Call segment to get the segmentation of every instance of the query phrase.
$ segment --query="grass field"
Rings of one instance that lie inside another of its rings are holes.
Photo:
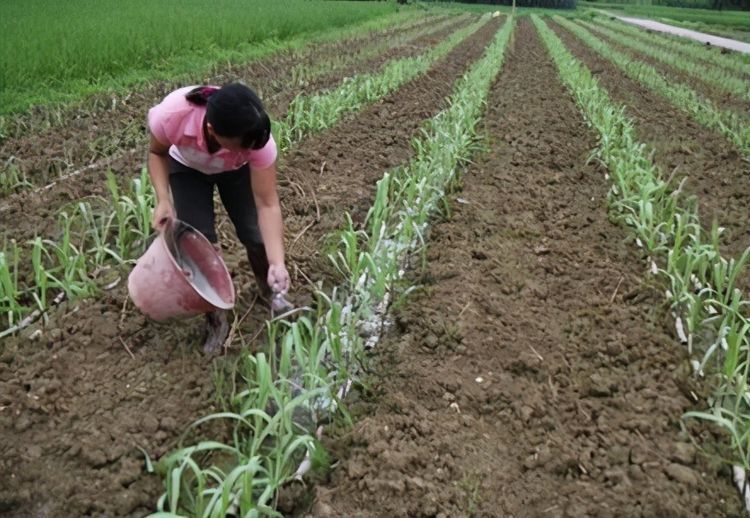
[[[43,104],[53,100],[67,100],[117,84],[128,84],[206,67],[210,63],[235,61],[260,55],[263,49],[271,50],[282,42],[318,31],[334,29],[395,12],[393,3],[365,2],[331,2],[326,9],[320,9],[316,3],[299,0],[286,0],[275,2],[232,0],[205,2],[196,0],[155,2],[140,0],[126,2],[89,0],[73,2],[57,2],[49,0],[9,1],[0,4],[0,29],[4,36],[0,49],[0,115],[23,110],[34,104]]]

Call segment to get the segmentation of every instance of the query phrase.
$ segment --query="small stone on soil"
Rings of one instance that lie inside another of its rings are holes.
[[[697,473],[692,469],[682,465],[673,463],[665,468],[665,473],[672,479],[685,484],[692,486],[698,485],[700,479]]]
[[[30,427],[32,423],[30,418],[26,415],[23,415],[17,419],[15,423],[14,427],[17,432],[22,432],[26,430]]]
[[[171,431],[177,429],[177,424],[175,419],[171,417],[163,417],[160,422],[159,428],[165,431]]]
[[[142,428],[144,432],[151,434],[155,433],[159,427],[159,421],[152,415],[145,415],[142,420]]]
[[[695,460],[696,451],[695,447],[691,444],[687,443],[676,443],[671,457],[672,460],[681,464],[689,466],[693,464]]]
[[[590,377],[591,386],[589,387],[588,394],[594,397],[609,397],[611,394],[611,390],[607,383],[607,381],[598,374],[592,374]]]

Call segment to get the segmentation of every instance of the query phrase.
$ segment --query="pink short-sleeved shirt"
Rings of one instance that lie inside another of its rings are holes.
[[[203,132],[203,122],[207,108],[190,103],[184,96],[196,86],[191,86],[176,90],[165,97],[161,103],[151,108],[148,113],[148,124],[151,131],[158,141],[171,145],[169,152],[174,159],[187,166],[207,174],[214,174],[237,169],[247,163],[253,168],[262,169],[270,166],[275,162],[277,155],[277,148],[272,135],[262,149],[236,152],[222,148],[214,154],[209,153]]]

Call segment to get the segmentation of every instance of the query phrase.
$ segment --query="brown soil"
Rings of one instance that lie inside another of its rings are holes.
[[[715,218],[726,230],[723,240],[724,251],[732,257],[738,257],[750,244],[750,222],[747,217],[747,207],[750,202],[750,164],[733,145],[724,138],[700,125],[659,95],[627,77],[612,63],[600,57],[571,33],[552,22],[550,26],[560,36],[567,48],[593,72],[602,86],[616,103],[624,105],[627,113],[635,122],[636,133],[639,139],[654,149],[656,162],[667,176],[676,170],[676,180],[687,177],[684,191],[698,197],[700,217],[705,228],[709,229]]]
[[[157,476],[145,474],[142,447],[155,459],[175,446],[187,424],[219,407],[214,401],[213,371],[220,368],[223,359],[209,360],[200,353],[201,327],[199,322],[176,325],[156,325],[125,306],[126,294],[123,284],[98,300],[62,305],[39,335],[32,329],[4,341],[0,370],[0,470],[10,475],[0,478],[0,510],[10,516],[142,516],[151,511],[163,487]],[[408,83],[402,89],[323,134],[308,139],[282,161],[287,180],[281,190],[289,243],[305,228],[312,224],[290,249],[289,262],[298,287],[294,297],[301,299],[302,271],[314,281],[326,275],[317,266],[322,236],[340,223],[343,209],[352,208],[358,220],[372,200],[374,182],[388,169],[410,158],[410,142],[424,119],[435,115],[442,107],[455,79],[481,54],[499,25],[495,19],[461,44],[423,76]],[[225,253],[240,293],[237,316],[249,313],[234,344],[251,342],[257,330],[263,330],[264,309],[251,306],[253,299],[247,265],[240,258],[233,242]],[[316,225],[317,213],[314,198],[322,216]]]
[[[687,85],[695,91],[703,98],[707,99],[720,109],[734,112],[747,118],[750,114],[750,102],[743,99],[734,94],[729,93],[702,79],[643,54],[637,51],[624,47],[608,37],[595,31],[591,31],[595,36],[608,43],[608,45],[630,57],[644,62],[655,68],[663,76],[669,78],[673,82],[677,82]],[[750,81],[746,89],[750,91]]]
[[[398,331],[379,347],[378,376],[371,388],[378,395],[370,413],[334,444],[338,459],[329,482],[318,490],[312,516],[741,516],[738,499],[725,472],[696,452],[680,425],[680,415],[695,405],[687,394],[696,388],[680,373],[686,360],[680,347],[663,327],[660,290],[643,283],[644,264],[622,229],[607,222],[607,180],[585,159],[597,142],[557,77],[555,68],[528,20],[522,18],[506,66],[489,96],[487,122],[491,151],[466,175],[462,203],[453,203],[453,219],[437,224],[430,237],[424,293],[413,298],[397,317]]]

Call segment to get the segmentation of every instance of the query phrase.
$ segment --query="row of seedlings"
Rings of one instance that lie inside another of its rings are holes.
[[[747,80],[721,68],[687,59],[681,54],[653,47],[651,44],[643,42],[612,30],[604,26],[579,20],[575,20],[581,25],[600,34],[619,45],[654,59],[676,69],[683,71],[722,91],[743,99],[750,100],[750,84]]]
[[[327,457],[320,443],[320,424],[336,417],[348,419],[342,400],[352,385],[367,348],[375,343],[389,299],[410,291],[400,285],[407,263],[422,249],[429,218],[444,202],[446,191],[457,179],[458,172],[477,148],[477,127],[491,82],[502,67],[504,52],[514,26],[513,19],[505,23],[480,60],[458,81],[448,107],[428,122],[421,138],[414,140],[415,157],[406,165],[388,173],[379,181],[375,198],[363,230],[355,230],[352,224],[335,234],[340,244],[330,259],[344,277],[343,284],[329,293],[318,292],[315,307],[294,321],[269,322],[267,352],[243,353],[236,364],[238,379],[229,398],[230,410],[198,420],[190,430],[210,422],[222,422],[231,426],[231,442],[205,440],[166,455],[156,466],[166,477],[166,491],[157,504],[163,517],[183,513],[198,516],[223,516],[229,512],[244,516],[279,515],[274,509],[280,489],[309,470],[326,467]]]
[[[291,74],[292,78],[291,83],[287,86],[293,89],[299,89],[312,80],[323,75],[329,75],[339,71],[350,65],[363,62],[382,54],[390,49],[398,47],[406,47],[416,40],[431,34],[437,34],[451,26],[461,24],[472,16],[467,13],[462,15],[453,17],[449,16],[444,17],[436,16],[430,23],[422,24],[414,30],[403,30],[393,36],[381,42],[366,47],[355,53],[339,54],[326,61],[319,62],[312,66],[305,63],[300,63],[292,68]]]
[[[615,218],[629,227],[650,258],[650,270],[667,284],[665,293],[674,317],[677,336],[688,348],[696,375],[707,377],[716,387],[714,395],[708,402],[710,409],[704,412],[688,412],[685,417],[705,419],[716,423],[729,433],[737,473],[743,475],[750,467],[750,394],[748,390],[748,373],[750,369],[750,321],[747,314],[749,302],[735,285],[750,257],[750,248],[738,259],[725,259],[720,253],[718,243],[720,229],[715,228],[707,235],[700,224],[695,199],[684,199],[679,190],[652,161],[646,147],[637,140],[632,120],[625,115],[624,108],[614,103],[589,70],[568,51],[562,42],[538,16],[532,16],[533,20],[565,84],[576,100],[584,116],[600,135],[594,157],[606,167],[613,184],[609,193],[610,209]]]
[[[604,58],[612,62],[630,78],[641,83],[661,95],[678,108],[686,112],[699,123],[722,134],[739,148],[744,155],[750,156],[750,121],[736,113],[718,108],[710,100],[703,98],[687,85],[667,80],[653,67],[616,50],[583,27],[569,20],[555,15],[555,21],[566,28]]]
[[[699,42],[682,37],[671,36],[648,31],[633,25],[596,16],[596,22],[621,34],[629,36],[631,40],[635,40],[655,47],[659,47],[671,52],[679,53],[682,57],[696,62],[709,61],[712,65],[726,69],[740,75],[750,75],[750,62],[739,59],[740,55],[733,53],[725,54],[707,50],[706,45]]]
[[[274,135],[283,151],[309,134],[322,131],[334,125],[346,114],[363,109],[367,105],[394,91],[410,80],[425,73],[434,63],[449,53],[460,43],[488,22],[489,18],[485,16],[469,26],[459,29],[433,48],[416,57],[397,59],[390,62],[378,73],[370,74],[360,74],[346,80],[335,90],[309,95],[301,94],[291,102],[285,119],[277,125]]]
[[[110,198],[101,200],[101,204],[109,206],[109,211],[95,211],[90,201],[80,201],[58,214],[59,241],[37,236],[23,247],[13,239],[6,240],[0,249],[0,315],[7,326],[0,333],[0,339],[29,326],[50,307],[60,303],[65,298],[72,300],[88,297],[116,286],[121,280],[121,267],[142,253],[151,234],[151,214],[155,196],[145,169],[125,190],[118,187],[114,174],[109,170],[106,179]],[[31,271],[21,271],[22,265],[30,265]]]

